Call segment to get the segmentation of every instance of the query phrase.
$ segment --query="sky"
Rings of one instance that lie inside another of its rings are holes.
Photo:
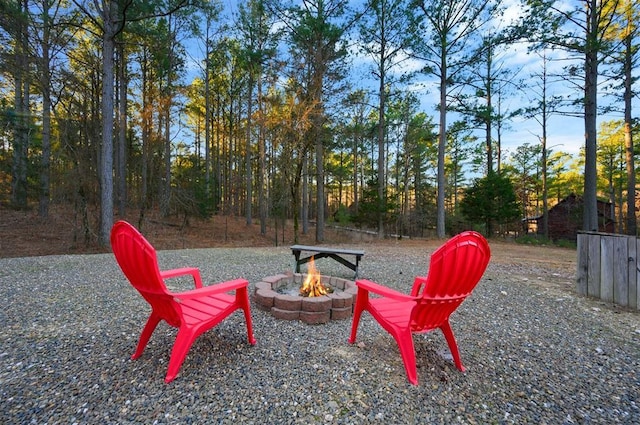
[[[555,151],[563,151],[576,158],[584,144],[584,119],[580,117],[557,115],[552,115],[548,123],[547,134],[547,147]],[[503,131],[501,137],[503,156],[503,162],[508,159],[508,155],[525,142],[531,145],[540,144],[541,126],[535,119],[516,118]],[[506,66],[520,69],[517,77],[524,81],[532,79],[531,74],[541,72],[541,61],[536,55],[528,54],[525,46],[518,46],[502,56]],[[421,110],[432,116],[434,123],[438,122],[436,107],[438,103],[438,89],[432,77],[421,75],[414,81],[413,86],[422,88],[415,91],[420,100]],[[368,67],[371,63],[371,59],[363,56],[356,56],[353,60],[353,73],[351,77],[353,81],[375,87],[375,81],[370,79],[371,73]],[[528,105],[530,101],[525,90],[522,94],[514,94],[504,102],[505,107],[512,110]],[[503,4],[507,6],[505,14],[505,21],[517,19],[521,11],[518,0],[503,0]],[[222,0],[225,10],[224,14],[228,17],[237,11],[238,0]],[[612,114],[599,117],[599,122],[615,119],[622,119],[621,114]],[[556,85],[552,88],[557,92],[569,91],[565,83]],[[566,62],[559,61],[550,63],[549,67],[554,67],[559,70]],[[598,100],[599,105],[611,101],[601,96]],[[448,116],[448,123],[452,123],[456,118],[451,112]],[[419,66],[419,64],[404,63],[404,66]],[[634,106],[640,107],[639,103],[636,98]],[[492,137],[497,137],[495,129]],[[482,138],[484,133],[477,133]],[[572,3],[576,0],[571,0],[567,4]],[[554,55],[561,55],[559,51]]]

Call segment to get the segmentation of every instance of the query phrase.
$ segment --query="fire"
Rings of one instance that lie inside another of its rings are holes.
[[[310,297],[316,297],[326,295],[331,292],[332,292],[330,288],[325,285],[321,283],[321,276],[317,270],[315,266],[314,258],[311,257],[308,268],[306,277],[299,291],[301,296]]]

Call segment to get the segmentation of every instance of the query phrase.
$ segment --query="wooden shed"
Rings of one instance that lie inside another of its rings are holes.
[[[584,202],[582,197],[574,194],[570,194],[548,210],[548,220],[549,238],[553,240],[557,240],[561,239],[575,241],[577,240],[577,232],[582,229],[583,220]],[[612,205],[610,202],[597,199],[598,219],[598,232],[614,233],[614,220],[612,217]],[[543,215],[535,218],[538,235],[543,233]]]

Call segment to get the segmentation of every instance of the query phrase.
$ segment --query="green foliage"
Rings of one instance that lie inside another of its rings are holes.
[[[346,225],[352,222],[353,217],[350,213],[346,205],[341,204],[333,215],[333,220],[337,223],[341,225]]]
[[[561,239],[554,241],[544,237],[541,235],[537,235],[527,234],[529,235],[524,235],[515,239],[515,242],[521,244],[539,246],[555,246],[559,247],[564,248],[576,249],[576,243],[572,241]]]
[[[577,249],[577,244],[573,241],[564,239],[560,239],[560,240],[555,241],[555,245],[559,247],[564,248]]]
[[[447,215],[445,225],[446,233],[450,235],[454,235],[462,232],[468,230],[485,230],[483,229],[474,229],[472,224],[470,224],[462,214],[458,213]]]
[[[370,179],[363,190],[363,194],[359,206],[359,210],[357,215],[354,219],[354,222],[362,226],[374,228],[377,228],[378,222],[378,215],[380,211],[383,215],[383,221],[388,223],[391,219],[390,212],[394,210],[394,203],[388,199],[384,199],[381,203],[377,191],[377,179]]]
[[[530,234],[526,234],[515,239],[516,242],[520,244],[529,245],[543,246],[552,245],[553,241],[550,240],[541,235]]]
[[[477,224],[484,224],[486,231],[489,236],[493,233],[493,226],[512,223],[521,217],[521,212],[517,203],[512,183],[508,178],[504,177],[497,173],[491,172],[485,178],[476,179],[473,186],[465,190],[465,195],[460,204],[462,214],[471,222]]]
[[[176,159],[172,173],[172,187],[170,203],[172,213],[183,216],[186,224],[189,217],[207,218],[211,216],[213,212],[213,206],[211,201],[208,196],[202,168],[198,163],[198,159],[194,154]]]

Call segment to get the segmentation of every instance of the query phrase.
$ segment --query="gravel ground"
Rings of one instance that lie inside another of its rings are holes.
[[[141,359],[129,361],[149,309],[143,299],[130,287],[110,254],[0,259],[0,292],[5,303],[0,313],[0,398],[0,423],[80,423],[120,424],[131,423],[242,423],[255,424],[334,423],[338,424],[485,423],[585,424],[640,423],[640,314],[574,295],[574,269],[541,267],[522,262],[509,265],[493,261],[473,294],[451,318],[467,373],[455,369],[441,331],[415,336],[420,386],[409,385],[395,341],[365,313],[360,324],[357,344],[348,345],[350,319],[319,325],[280,321],[254,307],[252,311],[257,346],[249,346],[241,314],[234,315],[199,338],[192,347],[176,380],[167,386],[163,380],[176,331],[163,323],[158,327]],[[206,282],[243,277],[254,283],[261,278],[292,269],[293,257],[287,247],[160,251],[159,260],[163,269],[189,265],[200,267]],[[407,292],[415,275],[425,274],[428,253],[419,247],[367,246],[360,275]],[[349,270],[334,261],[322,260],[317,262],[321,273],[349,277]]]

